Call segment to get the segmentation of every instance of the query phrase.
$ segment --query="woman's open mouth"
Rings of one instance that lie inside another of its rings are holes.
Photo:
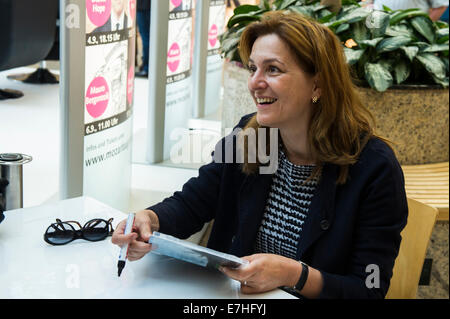
[[[275,98],[271,98],[265,97],[263,98],[255,98],[256,101],[258,105],[258,107],[261,106],[267,106],[272,104],[278,100]]]

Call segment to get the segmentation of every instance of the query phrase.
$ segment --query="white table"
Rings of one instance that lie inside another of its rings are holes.
[[[93,218],[114,218],[113,224],[114,228],[121,220],[127,218],[125,214],[89,197],[80,197],[50,204],[29,208],[5,211],[5,219],[0,225],[0,298],[155,298],[180,299],[193,298],[197,299],[232,298],[258,298],[291,299],[296,297],[278,289],[264,294],[252,295],[241,294],[239,282],[232,280],[218,271],[205,268],[171,258],[149,253],[139,261],[128,262],[120,277],[117,276],[117,259],[120,249],[111,243],[110,238],[97,242],[91,242],[79,239],[63,246],[52,246],[43,241],[43,235],[48,226],[59,217],[62,221],[71,220],[79,221],[81,225]]]

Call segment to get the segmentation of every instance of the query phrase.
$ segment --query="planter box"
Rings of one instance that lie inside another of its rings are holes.
[[[449,90],[440,88],[419,86],[398,86],[381,93],[369,88],[359,88],[362,99],[375,117],[377,126],[377,133],[395,143],[394,147],[399,162],[403,165],[423,164],[449,161]]]
[[[236,126],[242,116],[256,111],[256,107],[247,87],[248,71],[244,68],[234,62],[224,62],[223,85],[224,89],[223,93],[222,112],[222,129],[232,128]]]
[[[362,98],[375,117],[377,126],[377,133],[393,142],[399,162],[403,165],[423,164],[447,161],[449,160],[449,90],[440,88],[419,86],[399,86],[381,93],[369,88],[358,88]],[[231,128],[235,126],[243,115],[257,111],[247,88],[247,82],[248,72],[237,64],[232,62],[225,62],[224,69],[224,89],[222,122],[223,128]]]

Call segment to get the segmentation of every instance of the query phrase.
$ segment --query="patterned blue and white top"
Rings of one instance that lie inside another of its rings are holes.
[[[309,208],[318,180],[314,179],[307,180],[316,165],[296,165],[290,162],[280,146],[279,151],[279,166],[274,176],[265,209],[261,225],[257,234],[255,246],[255,253],[272,253],[295,259],[298,243],[300,239],[303,225],[308,215]]]

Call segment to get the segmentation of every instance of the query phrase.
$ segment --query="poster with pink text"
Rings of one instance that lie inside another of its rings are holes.
[[[135,37],[136,0],[85,0],[86,7],[85,60],[84,133],[84,166],[83,193],[119,209],[126,209],[129,201],[131,180],[132,110],[134,91]]]
[[[192,65],[193,55],[195,2],[190,0],[169,0],[168,27],[167,58],[166,81],[165,129],[164,136],[164,159],[170,159],[170,148],[176,143],[171,137],[173,132],[179,128],[187,128],[188,120],[191,116],[192,108]]]
[[[191,59],[193,40],[193,22],[192,15],[191,0],[169,0],[169,15],[168,38],[167,69],[167,84],[182,80],[190,75],[191,71]]]
[[[219,50],[220,46],[220,42],[218,38],[225,30],[225,24],[226,0],[210,0],[209,12],[207,54],[207,69],[205,95],[205,115],[210,115],[219,111],[221,98],[220,99],[220,94],[222,83],[223,59],[221,58]]]
[[[136,0],[86,0],[86,18],[85,81],[85,135],[95,134],[125,121],[131,114],[134,89],[134,69]]]

